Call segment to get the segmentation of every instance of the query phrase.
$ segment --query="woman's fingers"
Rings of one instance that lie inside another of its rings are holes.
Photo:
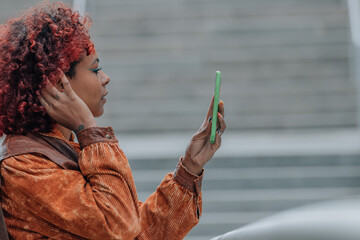
[[[41,89],[41,97],[43,100],[44,101],[45,101],[48,106],[50,101],[51,102],[53,98],[51,94],[47,88],[47,85],[45,88]]]
[[[213,94],[212,99],[210,105],[208,109],[207,114],[205,120],[205,121],[209,119],[212,115],[213,111],[214,100],[214,96]],[[218,105],[218,113],[219,113],[224,117],[225,112],[224,111],[224,103],[221,99]]]
[[[218,112],[217,116],[219,125],[218,127],[218,131],[219,130],[221,134],[225,131],[226,127],[226,123],[223,116]]]
[[[224,113],[224,103],[221,99],[218,106],[218,112],[224,117],[225,116]]]
[[[56,89],[52,83],[48,83],[45,88],[42,89],[41,92],[42,97],[48,102],[51,101],[51,98],[58,100],[60,99],[61,92],[60,92]]]
[[[210,136],[211,128],[211,123],[212,125],[211,121],[207,121],[206,125],[199,130],[193,137],[192,139],[195,140],[200,140],[206,138],[209,134]]]
[[[49,101],[51,97],[57,100],[60,100],[61,96],[63,93],[63,92],[58,90],[50,81],[46,86],[46,87],[41,90],[41,94],[44,98],[45,100]],[[73,91],[69,82],[66,76],[63,72],[60,73],[62,74],[60,80],[60,81],[63,86],[65,94],[69,95],[72,94]]]
[[[39,99],[41,104],[42,104],[42,107],[43,105],[46,109],[48,106],[49,105],[43,97],[40,97]]]
[[[220,148],[221,144],[221,134],[219,130],[216,132],[215,143],[213,144],[211,144],[211,148],[215,151],[216,151]]]
[[[73,93],[73,89],[72,89],[69,81],[65,75],[64,73],[63,76],[61,78],[61,82],[63,85],[65,93],[69,95]]]
[[[210,136],[211,131],[211,127],[212,121],[210,120],[211,121],[207,121],[205,125],[201,127],[199,131],[194,135],[194,139],[202,139],[208,136]],[[218,123],[217,131],[219,131],[219,132],[220,137],[225,130],[226,128],[226,123],[223,116],[218,111],[217,118],[217,125]]]

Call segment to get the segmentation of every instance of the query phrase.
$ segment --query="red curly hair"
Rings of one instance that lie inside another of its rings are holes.
[[[21,17],[8,20],[5,24],[0,25],[0,137],[4,134],[25,134],[29,132],[50,132],[55,123],[47,114],[39,99],[40,91],[49,82],[56,83],[62,70],[70,75],[74,73],[74,67],[84,54],[90,55],[94,50],[94,46],[90,39],[88,31],[92,20],[88,17],[82,18],[77,11],[73,11],[63,3],[59,2],[53,3],[46,1],[24,12]]]

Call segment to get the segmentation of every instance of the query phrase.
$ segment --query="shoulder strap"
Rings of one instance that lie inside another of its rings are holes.
[[[33,153],[41,154],[47,157],[51,161],[57,164],[61,167],[65,169],[79,170],[78,161],[78,155],[75,149],[63,140],[57,138],[35,134],[30,134],[25,135],[7,135],[1,147],[0,154],[0,162],[5,159],[11,157],[24,154]]]
[[[56,154],[61,154],[61,156],[57,156],[55,160],[50,158],[55,156],[53,156],[49,157],[49,159],[65,169],[80,170],[78,164],[78,154],[76,150],[70,145],[66,142],[60,139],[42,135],[37,136],[46,142],[53,147],[57,151]],[[52,153],[55,154],[55,152]]]
[[[75,149],[64,141],[63,140],[47,136],[36,134],[30,134],[25,135],[8,135],[5,139],[1,146],[0,153],[0,167],[2,160],[7,158],[23,154],[32,153],[39,153],[45,156],[50,160],[65,169],[79,170],[78,161],[78,155]],[[8,234],[2,209],[0,208],[0,240],[9,240]],[[1,185],[1,174],[0,176],[0,187]]]

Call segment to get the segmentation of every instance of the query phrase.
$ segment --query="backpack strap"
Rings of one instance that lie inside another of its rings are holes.
[[[2,161],[7,158],[19,155],[33,153],[41,154],[47,157],[51,161],[55,163],[64,169],[79,170],[78,159],[78,154],[75,149],[63,140],[57,138],[36,134],[29,133],[26,135],[7,135],[4,141],[1,146],[0,153],[0,167]],[[0,240],[9,240],[9,238],[2,209],[0,208]],[[1,175],[0,177],[0,188],[1,186]]]

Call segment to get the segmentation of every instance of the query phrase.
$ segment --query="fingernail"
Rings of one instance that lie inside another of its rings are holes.
[[[208,123],[209,122],[211,122],[212,117],[209,117]]]
[[[220,102],[221,103],[223,104],[224,103],[221,99]]]
[[[217,133],[220,134],[220,130],[217,130]]]

